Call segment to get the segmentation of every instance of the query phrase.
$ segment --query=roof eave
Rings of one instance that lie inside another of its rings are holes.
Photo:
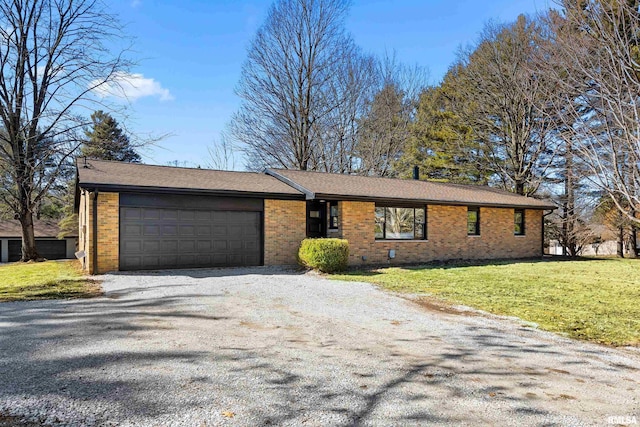
[[[522,208],[540,210],[555,210],[557,207],[553,205],[536,205],[521,203],[511,203],[507,204],[503,203],[488,203],[445,200],[421,199],[401,198],[377,197],[350,195],[329,194],[315,193],[315,200],[361,201],[381,203],[421,204],[457,206],[474,206],[485,207],[508,208]]]
[[[79,184],[79,188],[90,189],[94,189],[107,192],[125,192],[148,193],[178,194],[191,195],[205,195],[231,197],[249,197],[266,199],[271,198],[285,200],[304,200],[304,194],[297,194],[273,192],[242,191],[234,190],[219,190],[201,189],[183,188],[165,187],[137,186],[117,184],[110,184],[85,182]]]

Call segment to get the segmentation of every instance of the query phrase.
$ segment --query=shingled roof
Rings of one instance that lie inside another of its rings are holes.
[[[80,158],[77,161],[79,185],[83,188],[95,188],[105,191],[109,190],[118,191],[125,189],[143,191],[147,190],[162,191],[172,190],[176,191],[250,196],[255,195],[276,195],[281,197],[298,198],[303,198],[302,193],[273,177],[261,173],[220,171],[205,169],[183,168],[97,160]]]
[[[269,169],[265,172],[291,185],[305,194],[307,199],[329,199],[382,201],[395,202],[406,201],[432,204],[465,205],[529,208],[538,209],[555,209],[554,205],[550,202],[518,195],[486,186],[462,185],[432,182],[420,180],[409,180],[336,174],[293,170]]]
[[[280,169],[267,169],[264,173],[224,171],[138,164],[96,160],[85,160],[81,157],[77,162],[79,187],[107,191],[125,191],[182,192],[251,197],[271,197],[295,199],[361,200],[383,202],[396,202],[529,208],[536,209],[555,209],[551,202],[523,196],[485,186],[463,185],[440,183],[418,180],[408,180]]]
[[[56,238],[60,230],[56,221],[50,220],[34,220],[34,233],[36,238]],[[6,220],[4,221],[0,221],[0,238],[21,238],[22,232],[20,222],[16,220]],[[77,233],[72,233],[66,237],[77,237]]]

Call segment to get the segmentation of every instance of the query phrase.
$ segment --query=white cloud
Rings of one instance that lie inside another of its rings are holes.
[[[168,101],[174,99],[169,90],[162,87],[161,84],[152,78],[146,78],[141,74],[133,74],[125,72],[117,72],[110,82],[101,84],[92,90],[101,98],[111,97],[125,99],[132,101],[145,97],[158,97],[162,101]],[[90,84],[94,86],[99,82],[95,81]]]
[[[132,8],[136,8],[138,7],[142,4],[142,0],[132,0],[131,2],[131,6]]]

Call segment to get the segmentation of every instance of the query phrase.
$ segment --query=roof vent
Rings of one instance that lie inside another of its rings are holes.
[[[84,159],[83,169],[84,168],[89,168],[87,161],[87,157],[85,155],[83,159]]]
[[[418,180],[420,179],[420,175],[419,166],[415,165],[413,168],[413,178],[414,180]]]

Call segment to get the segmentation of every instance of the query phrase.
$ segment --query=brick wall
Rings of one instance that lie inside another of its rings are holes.
[[[347,239],[350,245],[350,265],[373,264],[398,264],[427,262],[432,260],[519,258],[541,256],[541,232],[542,210],[527,210],[525,214],[525,236],[514,236],[514,210],[506,208],[481,208],[480,217],[480,225],[481,235],[468,237],[466,228],[467,220],[467,208],[463,206],[445,206],[429,205],[427,213],[427,227],[428,241],[375,241],[373,229],[375,206],[374,202],[342,202],[340,222],[341,237]],[[390,261],[388,254],[391,249],[395,250],[397,256]]]
[[[117,271],[119,267],[119,193],[98,193],[98,200],[97,231],[98,235],[97,248],[98,255],[97,264],[97,270],[94,264],[93,248],[94,236],[93,194],[83,190],[81,194],[79,217],[79,248],[85,251],[86,256],[82,263],[85,271],[91,274],[99,274],[111,271]]]
[[[97,273],[103,273],[111,271],[117,271],[119,268],[119,193],[101,193],[98,194],[98,260]]]
[[[306,202],[302,201],[276,200],[265,200],[264,205],[264,265],[293,265],[297,264],[297,253],[301,242],[306,236]]]
[[[350,264],[399,264],[424,262],[436,260],[459,259],[519,258],[541,256],[541,232],[542,210],[525,210],[525,236],[514,236],[513,231],[513,209],[499,208],[481,208],[480,217],[481,236],[467,236],[466,228],[467,208],[463,206],[444,206],[428,205],[427,226],[428,241],[376,241],[374,237],[374,222],[375,204],[371,202],[345,202],[339,202],[339,229],[335,236],[347,239],[350,245]],[[98,193],[98,270],[93,264],[93,195],[84,190],[81,194],[79,218],[79,248],[87,254],[83,264],[86,271],[92,274],[98,274],[118,270],[119,264],[119,193]],[[306,236],[306,201],[265,200],[264,221],[264,265],[293,265],[297,263],[297,253],[300,243]],[[396,259],[388,260],[388,252],[392,249],[396,251]]]

